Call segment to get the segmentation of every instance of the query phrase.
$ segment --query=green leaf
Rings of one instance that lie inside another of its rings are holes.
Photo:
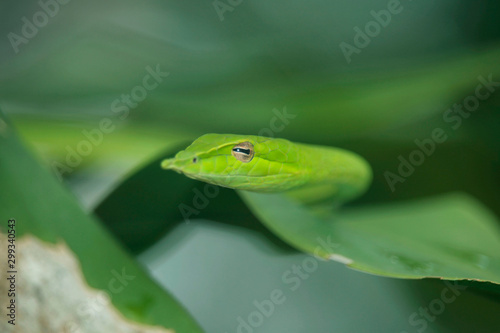
[[[384,276],[403,278],[418,278],[433,277],[452,280],[464,279],[500,283],[500,232],[494,217],[479,203],[464,194],[452,194],[442,197],[406,203],[344,211],[337,216],[325,220],[314,216],[307,208],[296,204],[281,195],[260,194],[240,191],[239,193],[255,214],[274,232],[294,247],[316,255],[345,263],[350,267],[361,271]]]
[[[140,322],[174,329],[177,332],[201,332],[200,328],[181,305],[151,279],[134,260],[125,253],[102,227],[97,220],[82,211],[76,201],[56,180],[47,170],[42,169],[19,142],[12,127],[0,112],[0,209],[3,229],[9,218],[15,218],[17,222],[17,233],[20,238],[31,235],[48,242],[64,241],[77,257],[87,283],[94,288],[108,291],[113,271],[120,272],[125,271],[127,275],[135,276],[134,280],[127,285],[125,291],[112,294],[111,300],[114,306],[128,318]]]

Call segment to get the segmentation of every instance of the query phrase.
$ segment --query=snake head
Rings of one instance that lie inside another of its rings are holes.
[[[170,169],[183,174],[190,178],[225,187],[263,192],[271,192],[287,190],[305,182],[304,177],[300,177],[300,171],[298,167],[299,149],[288,140],[253,136],[222,134],[206,134],[194,141],[190,146],[176,154],[174,158],[163,160],[161,166],[165,169]]]

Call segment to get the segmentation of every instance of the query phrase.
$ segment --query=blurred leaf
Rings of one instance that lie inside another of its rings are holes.
[[[306,252],[345,263],[350,267],[366,272],[386,276],[404,278],[413,278],[436,277],[449,280],[466,279],[482,281],[489,281],[500,284],[500,233],[494,217],[479,203],[465,195],[450,195],[438,198],[399,204],[345,211],[327,220],[316,218],[304,207],[291,202],[281,195],[270,195],[239,191],[239,193],[255,214],[272,230],[290,244]]]
[[[263,129],[269,129],[272,123],[286,130],[288,138],[299,141],[333,142],[383,132],[405,124],[424,120],[433,115],[442,113],[465,96],[473,94],[480,75],[498,77],[500,72],[497,60],[500,56],[500,48],[496,47],[473,53],[464,52],[447,56],[443,59],[421,61],[411,67],[388,66],[383,72],[366,70],[358,72],[301,75],[292,80],[287,77],[273,75],[249,77],[253,69],[242,69],[223,79],[216,77],[206,85],[200,87],[199,76],[186,83],[184,73],[172,73],[136,107],[131,109],[129,118],[134,120],[135,125],[154,126],[160,123],[170,127],[173,123],[178,127],[188,130],[196,136],[210,132],[250,133],[257,134]],[[110,73],[92,76],[92,85],[85,80],[76,80],[86,85],[79,87],[67,84],[66,78],[60,78],[61,82],[51,87],[45,85],[46,93],[40,94],[40,84],[35,84],[31,93],[25,85],[26,81],[37,83],[37,78],[24,79],[16,84],[23,87],[23,94],[14,101],[7,100],[10,112],[18,113],[39,114],[38,110],[25,104],[27,100],[45,105],[46,116],[53,117],[57,115],[80,120],[83,116],[97,122],[104,116],[122,115],[112,113],[111,103],[140,83],[146,72],[143,67],[159,62],[144,54],[145,61],[136,67],[131,77],[103,87],[103,77],[114,78],[115,72],[128,73],[132,70],[127,63],[126,69],[116,68]],[[41,76],[57,77],[62,74],[45,72],[67,59],[74,59],[73,55],[58,54],[46,59],[51,64],[37,63]],[[12,79],[0,86],[12,97],[18,89]],[[106,45],[105,50],[95,50],[99,57],[115,53],[112,45]],[[285,108],[293,118],[271,122]],[[163,61],[160,67],[167,72],[173,66]],[[92,64],[85,66],[79,65],[86,74]],[[33,139],[44,140],[44,135],[39,135]],[[152,53],[151,49],[143,47],[144,52]],[[134,44],[124,41],[127,48]],[[76,110],[69,115],[68,110]],[[76,77],[83,75],[75,72]],[[94,89],[99,89],[98,96]]]
[[[136,321],[175,329],[178,332],[201,332],[200,328],[185,310],[167,293],[154,282],[150,278],[137,263],[125,254],[116,243],[114,239],[107,234],[95,219],[85,214],[76,202],[46,170],[42,169],[19,142],[12,127],[0,112],[0,185],[0,210],[3,222],[12,217],[16,219],[18,236],[33,235],[45,241],[53,242],[64,241],[79,259],[86,280],[91,287],[103,290],[108,290],[113,270],[135,276],[134,282],[128,285],[126,291],[113,294],[112,304],[127,317]],[[6,225],[2,222],[2,228]]]

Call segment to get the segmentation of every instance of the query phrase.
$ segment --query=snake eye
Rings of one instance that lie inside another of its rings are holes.
[[[194,157],[192,161],[193,163],[197,163],[198,159],[197,157]]]
[[[254,146],[249,142],[242,142],[242,143],[235,145],[232,150],[231,153],[236,159],[244,163],[248,163],[249,162],[253,159],[254,155]]]

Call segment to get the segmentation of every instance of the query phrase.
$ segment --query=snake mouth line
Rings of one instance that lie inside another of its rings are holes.
[[[193,179],[205,181],[208,178],[214,179],[221,178],[227,179],[248,178],[255,178],[253,179],[262,178],[263,180],[267,179],[286,178],[296,176],[296,174],[292,173],[284,173],[280,171],[278,174],[269,175],[238,175],[226,173],[225,174],[203,173],[204,174],[196,173],[192,173],[184,171],[182,167],[175,166],[176,158],[172,158],[161,161],[161,167],[164,169],[169,169],[175,171]]]

